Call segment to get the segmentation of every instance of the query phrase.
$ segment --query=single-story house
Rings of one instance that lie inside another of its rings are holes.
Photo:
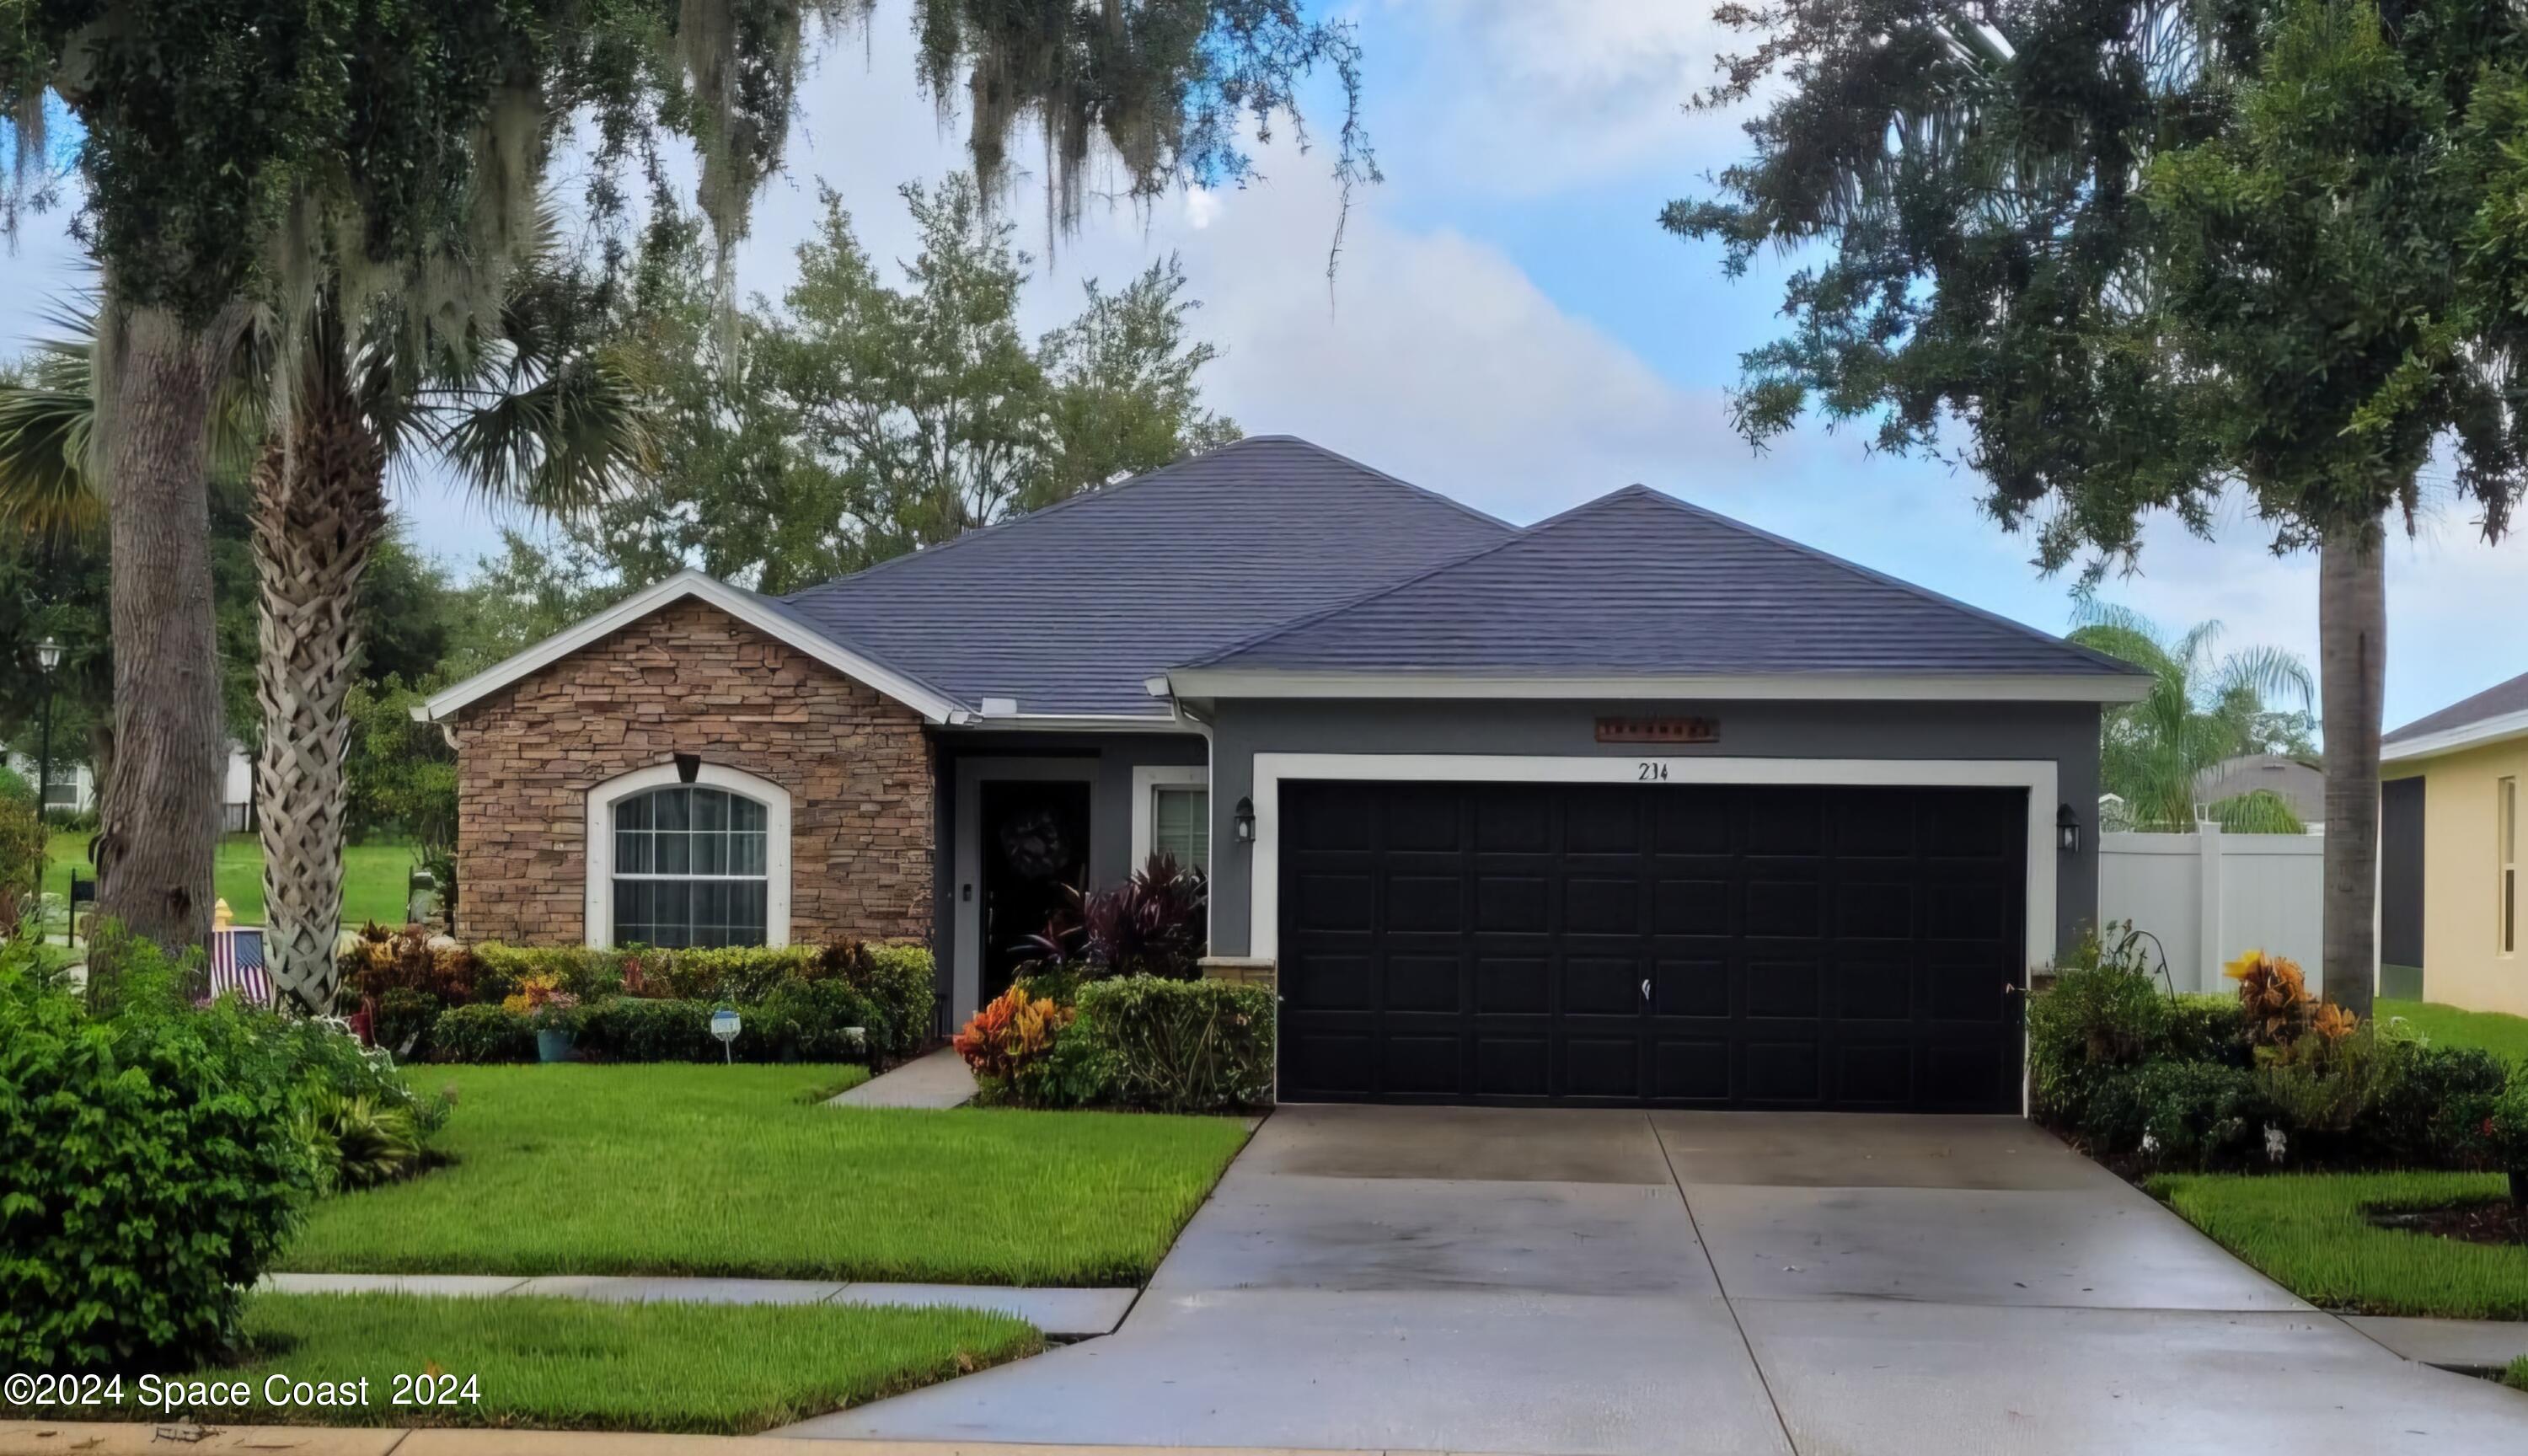
[[[2528,674],[2523,674],[2396,729],[2382,739],[2381,954],[2383,988],[2473,1010],[2528,1014],[2528,961],[2523,959],[2518,855],[2519,783],[2528,773]]]
[[[1114,882],[1155,848],[1208,868],[1212,971],[1279,984],[1282,1098],[2014,1111],[2021,1107],[2021,993],[2095,912],[2099,709],[2147,690],[2138,668],[1637,486],[1522,529],[1293,438],[1258,437],[777,599],[685,572],[430,700],[460,752],[459,933],[513,942],[665,943],[926,936],[940,960],[943,1021],[960,1021],[1001,989],[1067,884]]]
[[[41,790],[46,802],[44,807],[50,814],[65,815],[91,812],[96,806],[96,786],[91,765],[83,759],[70,759],[55,754],[48,774],[41,775]],[[5,752],[5,764],[31,787],[38,786],[40,765],[36,752],[22,753],[13,749]]]
[[[2194,798],[2200,806],[2260,791],[2272,793],[2283,800],[2310,832],[2322,832],[2325,816],[2326,776],[2321,762],[2289,754],[2258,754],[2231,756],[2199,772],[2195,779]]]

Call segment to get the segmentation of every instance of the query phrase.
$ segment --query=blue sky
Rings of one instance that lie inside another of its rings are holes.
[[[1530,521],[1637,480],[2048,630],[2066,628],[2071,582],[2036,575],[2028,544],[1976,513],[1977,482],[1938,464],[1870,455],[1857,438],[1811,427],[1758,457],[1725,425],[1738,353],[1771,337],[1778,276],[1724,280],[1712,251],[1682,244],[1656,228],[1656,211],[1737,154],[1737,118],[1691,114],[1682,105],[1727,41],[1709,22],[1707,0],[1355,0],[1369,70],[1367,118],[1388,181],[1356,200],[1340,274],[1329,288],[1322,265],[1337,214],[1326,159],[1278,144],[1260,154],[1265,179],[1242,188],[1172,198],[1147,216],[1097,208],[1040,275],[1026,304],[1034,329],[1074,311],[1082,277],[1116,278],[1177,250],[1204,306],[1196,327],[1225,350],[1206,382],[1210,400],[1251,432],[1296,433],[1513,520]],[[779,293],[822,181],[840,188],[877,257],[907,254],[911,234],[892,189],[962,165],[962,117],[945,129],[913,83],[907,0],[883,0],[869,33],[821,47],[785,175],[767,186],[739,265],[743,290]],[[2521,545],[2482,546],[2462,510],[2441,503],[2390,556],[2389,722],[2392,726],[2528,668],[2528,651],[2486,626],[2528,616]],[[2234,644],[2276,643],[2315,660],[2315,573],[2308,557],[2275,558],[2266,533],[2234,501],[2207,544],[2163,521],[2148,536],[2139,578],[2110,582],[2104,594],[2173,626],[2219,617]],[[397,503],[422,546],[460,566],[497,544],[498,521],[428,478],[398,482]],[[66,239],[40,219],[20,241],[0,302],[0,340],[36,331],[46,299],[77,281]],[[1040,196],[1024,181],[1012,208],[1031,252],[1044,253]]]

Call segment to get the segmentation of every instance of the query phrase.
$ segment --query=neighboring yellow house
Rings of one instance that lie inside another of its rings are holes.
[[[2528,1014],[2528,935],[2519,877],[2521,783],[2528,778],[2528,673],[2388,733],[2383,744],[2381,943],[2384,995],[2409,991],[2396,967],[2421,966],[2421,994],[2429,1000],[2468,1009]]]

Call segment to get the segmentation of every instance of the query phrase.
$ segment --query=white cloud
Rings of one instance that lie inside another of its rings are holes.
[[[1736,135],[1737,118],[1688,111],[1687,100],[1713,79],[1713,58],[1735,42],[1712,19],[1709,0],[1391,0],[1383,15],[1411,35],[1408,44],[1369,55],[1373,85],[1401,83],[1411,103],[1381,108],[1410,130],[1383,129],[1383,146],[1445,166],[1452,181],[1468,189],[1507,197],[1539,197],[1649,167],[1672,174],[1681,158]]]

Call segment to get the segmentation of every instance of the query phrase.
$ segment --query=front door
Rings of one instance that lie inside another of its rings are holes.
[[[980,990],[986,1003],[1009,989],[1016,966],[1034,956],[1026,943],[1057,915],[1071,911],[1069,888],[1084,886],[1088,864],[1090,785],[1078,781],[986,781],[980,787]]]

